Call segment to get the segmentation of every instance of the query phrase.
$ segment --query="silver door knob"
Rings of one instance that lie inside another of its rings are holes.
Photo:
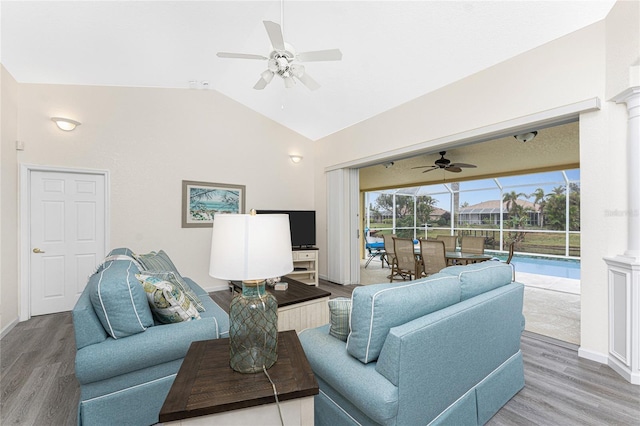
[[[37,254],[41,253],[45,253],[45,252],[38,248],[34,248],[33,251],[33,253],[37,253]]]

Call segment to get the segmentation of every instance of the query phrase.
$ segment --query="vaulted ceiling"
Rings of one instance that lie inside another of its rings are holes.
[[[0,2],[1,36],[0,61],[19,83],[154,87],[196,90],[216,90],[312,140],[317,140],[420,96],[605,18],[615,0],[575,1],[235,1],[4,1]],[[272,50],[262,20],[283,23],[285,41],[293,44],[298,52],[340,48],[344,60],[337,62],[310,62],[305,64],[307,71],[322,87],[311,92],[301,84],[287,90],[277,76],[263,91],[252,88],[266,67],[266,60],[224,59],[215,56],[218,51],[250,53],[266,56]],[[450,157],[455,161],[482,163],[480,155],[467,150],[460,158],[451,150]],[[433,162],[437,156],[415,159],[420,164]],[[498,161],[499,152],[486,161]]]

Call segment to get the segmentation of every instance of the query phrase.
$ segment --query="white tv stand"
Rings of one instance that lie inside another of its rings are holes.
[[[308,285],[312,285],[319,286],[318,275],[318,248],[314,247],[305,247],[303,248],[293,248],[292,254],[294,270],[286,276]]]

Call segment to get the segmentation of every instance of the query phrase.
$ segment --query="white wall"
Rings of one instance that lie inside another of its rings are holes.
[[[11,75],[0,64],[0,96],[1,100],[0,113],[0,236],[0,336],[18,320],[18,288],[16,284],[18,280],[17,249],[17,212],[16,205],[18,173],[17,169],[15,143],[17,134],[18,85]]]
[[[314,208],[312,142],[214,91],[24,84],[19,84],[18,137],[27,147],[17,158],[18,163],[109,170],[111,179],[111,247],[129,247],[138,253],[164,249],[171,257],[181,273],[192,278],[208,290],[226,287],[225,283],[208,276],[211,228],[181,228],[181,202],[182,180],[191,180],[246,185],[246,208],[279,209],[310,209]],[[74,132],[61,132],[51,120],[52,115],[76,119],[82,123]],[[301,163],[293,164],[288,157],[291,152],[305,156]],[[17,301],[4,299],[4,303],[17,305]],[[15,206],[15,199],[8,202]]]
[[[319,213],[318,223],[326,224],[326,168],[398,149],[405,150],[412,145],[429,146],[430,141],[501,123],[596,97],[603,102],[602,110],[581,116],[580,135],[582,238],[582,316],[581,345],[587,352],[606,357],[608,336],[607,325],[607,275],[602,256],[623,252],[627,223],[619,218],[607,216],[605,207],[625,204],[625,162],[617,163],[615,170],[603,168],[603,160],[612,154],[625,152],[626,115],[621,107],[606,102],[607,73],[618,79],[637,58],[638,38],[630,40],[628,36],[635,34],[640,23],[637,2],[619,2],[608,19],[537,48],[434,92],[414,100],[321,140],[315,146],[316,209]],[[321,277],[326,272],[326,233],[319,235]],[[616,49],[624,53],[617,54],[615,66],[606,63]],[[607,34],[607,28],[616,28],[615,34]],[[619,87],[620,83],[609,85]]]

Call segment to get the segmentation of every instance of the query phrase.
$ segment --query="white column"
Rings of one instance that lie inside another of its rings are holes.
[[[628,239],[627,248],[625,255],[636,258],[636,260],[640,260],[640,150],[640,87],[633,87],[625,91],[613,99],[618,103],[625,103],[628,111],[628,120],[627,143],[628,152],[627,159],[628,189]]]
[[[627,210],[628,225],[627,248],[623,255],[604,259],[608,265],[609,321],[609,346],[608,365],[633,384],[640,385],[640,86],[629,88],[613,99],[617,103],[625,103],[628,111],[627,148],[628,212]]]

